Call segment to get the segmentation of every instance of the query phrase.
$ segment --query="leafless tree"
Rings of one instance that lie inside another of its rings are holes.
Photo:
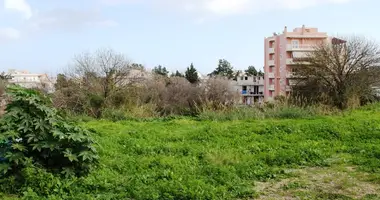
[[[323,43],[315,47],[314,51],[307,53],[306,60],[296,60],[296,65],[295,76],[299,84],[293,87],[293,97],[298,97],[310,101],[328,103],[342,109],[346,108],[351,100],[355,99],[363,101],[371,96],[372,87],[380,83],[380,46],[375,42],[362,37],[352,36],[341,39],[334,38]]]
[[[200,95],[201,90],[197,86],[190,83],[186,78],[182,77],[170,77],[167,85],[165,89],[161,93],[161,101],[159,101],[157,105],[160,112],[164,114],[169,114],[192,115],[197,112],[197,104],[200,104]]]
[[[201,98],[203,106],[211,107],[211,108],[216,110],[222,108],[229,107],[235,104],[237,100],[238,96],[237,97],[236,91],[233,91],[230,84],[231,84],[230,80],[225,77],[219,76],[215,76],[217,77],[211,77],[200,84],[200,87],[202,91]]]
[[[83,106],[87,106],[92,109],[95,116],[100,117],[101,111],[102,108],[129,83],[128,76],[132,68],[130,62],[123,54],[107,48],[102,48],[93,53],[87,52],[75,55],[72,63],[65,72],[65,77],[70,83],[71,92],[74,92],[78,95],[71,95],[71,97],[77,96],[78,102],[82,102]],[[83,98],[88,99],[87,103],[82,100]]]
[[[83,82],[86,83],[93,84],[94,82],[101,87],[103,97],[106,99],[116,90],[125,85],[127,81],[126,80],[131,69],[131,65],[129,61],[123,54],[115,52],[114,50],[105,48],[97,50],[94,54],[86,52],[75,56],[73,65],[69,69],[68,73],[69,77],[84,78]]]

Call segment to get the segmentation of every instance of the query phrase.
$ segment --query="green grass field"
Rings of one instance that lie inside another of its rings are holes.
[[[66,199],[298,199],[345,199],[380,199],[380,110],[378,105],[355,111],[347,112],[339,116],[314,117],[309,119],[287,119],[200,121],[190,119],[152,120],[143,122],[133,121],[112,122],[108,121],[91,121],[82,124],[97,131],[96,137],[101,165],[86,178],[72,181],[64,187],[59,186],[63,191],[46,193],[52,195],[67,193]],[[2,197],[13,199],[10,195]],[[45,187],[38,184],[34,187]],[[54,197],[59,200],[59,195]]]

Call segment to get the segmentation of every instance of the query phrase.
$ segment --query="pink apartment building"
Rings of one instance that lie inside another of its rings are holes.
[[[274,33],[273,36],[265,38],[265,54],[264,69],[265,73],[264,96],[264,101],[271,101],[275,97],[281,95],[285,96],[289,94],[291,88],[290,87],[294,82],[292,79],[292,67],[296,64],[292,61],[296,59],[302,59],[307,51],[312,51],[315,45],[319,44],[329,39],[327,33],[319,32],[317,28],[312,28],[303,26],[300,28],[296,28],[291,32],[288,31],[286,26],[282,34],[278,34]]]

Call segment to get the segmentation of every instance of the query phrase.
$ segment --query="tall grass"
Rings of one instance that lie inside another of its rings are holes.
[[[143,121],[123,121],[115,122],[100,120],[83,123],[83,125],[96,131],[95,137],[98,144],[97,148],[100,156],[100,166],[87,177],[80,179],[66,179],[52,176],[42,170],[28,169],[29,185],[25,185],[19,195],[29,199],[175,199],[251,199],[256,198],[255,181],[274,180],[290,176],[288,169],[308,167],[328,167],[332,165],[355,166],[373,176],[371,181],[379,183],[380,162],[379,158],[380,152],[380,112],[372,112],[371,106],[378,109],[375,104],[359,110],[355,110],[340,116],[317,117],[312,111],[301,111],[296,108],[264,108],[274,112],[280,110],[282,114],[268,114],[258,108],[241,109],[233,115],[234,110],[228,111],[228,115],[221,115],[215,118],[230,116],[226,121],[197,121],[186,118],[178,119]],[[10,191],[13,184],[12,180],[0,178],[0,191]],[[256,116],[255,110],[265,114],[249,122],[244,120],[228,121],[232,119],[246,119]]]
[[[270,105],[256,106],[239,106],[232,108],[228,108],[219,110],[203,109],[197,117],[201,120],[216,120],[220,121],[229,120],[250,120],[265,119],[269,118],[274,119],[307,119],[314,118],[318,116],[327,115],[337,114],[339,112],[328,107],[322,106],[318,106],[300,107],[292,105],[278,104],[268,104]]]

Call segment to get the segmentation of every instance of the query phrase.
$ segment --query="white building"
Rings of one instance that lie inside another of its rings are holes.
[[[262,76],[251,76],[244,74],[242,74],[237,77],[237,80],[232,82],[231,84],[234,89],[235,90],[240,94],[242,98],[240,103],[248,105],[259,103],[263,102],[264,98],[264,77]]]
[[[9,83],[11,83],[19,85],[26,88],[38,88],[46,90],[48,92],[53,92],[54,90],[55,78],[50,77],[46,74],[43,74],[31,73],[25,70],[17,71],[19,70],[13,70],[13,69],[8,71],[8,74],[12,77],[9,81]]]

